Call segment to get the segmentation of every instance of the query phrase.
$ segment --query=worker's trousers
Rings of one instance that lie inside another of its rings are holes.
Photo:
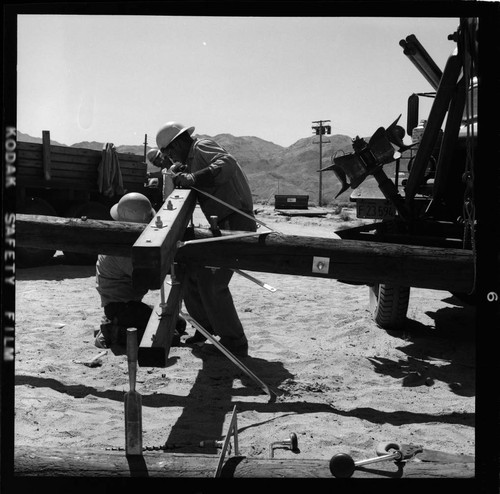
[[[231,269],[221,268],[217,269],[198,267],[189,267],[184,295],[184,303],[189,314],[203,327],[208,331],[221,337],[223,344],[238,346],[247,342],[243,327],[236,310],[231,293],[228,286],[233,274]],[[237,213],[234,213],[219,223],[219,227],[225,230],[248,231],[256,231],[256,222]]]
[[[137,328],[137,336],[139,343],[144,333],[152,311],[151,307],[140,301],[130,301],[128,302],[111,302],[104,307],[104,313],[113,326],[115,326],[119,333],[112,335],[112,340],[117,339],[111,343],[117,342],[122,345],[126,345],[126,329],[130,327]],[[104,331],[101,325],[101,330]]]

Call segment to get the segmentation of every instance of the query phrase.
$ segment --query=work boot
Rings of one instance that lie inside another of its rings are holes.
[[[186,328],[187,324],[185,319],[181,316],[179,314],[176,324],[176,332],[180,335],[182,335],[186,333]]]
[[[99,330],[95,337],[95,341],[94,343],[97,348],[103,349],[107,349],[108,347],[106,343],[104,335],[103,335],[101,330]]]
[[[181,346],[181,336],[185,334],[186,332],[186,328],[187,324],[185,319],[181,316],[179,315],[177,320],[176,323],[176,327],[174,331],[174,333],[171,344],[171,347],[177,347]]]
[[[99,348],[109,348],[115,343],[118,336],[118,326],[113,322],[103,315],[101,324],[100,329],[96,335],[95,346]]]
[[[203,334],[198,331],[196,331],[194,335],[186,339],[185,342],[186,345],[198,345],[203,344],[206,340],[207,339]]]
[[[196,331],[194,335],[186,339],[185,342],[186,345],[193,345],[200,346],[205,342],[207,338],[200,332]],[[215,335],[215,333],[211,327],[207,325],[206,327],[202,326],[206,331],[212,335]]]

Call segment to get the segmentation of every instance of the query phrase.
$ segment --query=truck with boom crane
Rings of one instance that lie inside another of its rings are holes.
[[[478,166],[475,153],[477,142],[477,97],[479,89],[477,73],[478,55],[478,24],[476,18],[461,18],[457,31],[447,37],[457,44],[441,71],[413,33],[399,42],[403,52],[433,88],[435,92],[411,94],[408,99],[406,131],[399,123],[399,116],[388,128],[380,127],[368,141],[358,137],[352,141],[353,153],[332,158],[332,164],[318,171],[333,171],[343,186],[338,194],[353,188],[350,198],[356,204],[357,218],[373,219],[373,223],[340,231],[339,236],[344,239],[436,247],[465,249],[475,253],[475,224],[474,169]],[[386,329],[401,329],[407,313],[411,286],[407,284],[390,284],[382,282],[369,284],[370,305],[373,316],[378,325]],[[419,101],[420,97],[433,97],[433,103],[429,114],[424,120],[419,113]],[[470,302],[474,299],[475,280],[471,279],[469,292],[454,294]],[[390,163],[394,168],[394,178],[390,178],[383,168]],[[412,137],[412,144],[406,145],[403,140],[406,134]]]

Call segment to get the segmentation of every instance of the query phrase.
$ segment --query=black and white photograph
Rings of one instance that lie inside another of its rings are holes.
[[[7,480],[63,480],[124,481],[133,477],[196,479],[194,493],[218,488],[206,478],[253,478],[474,479],[498,492],[498,451],[484,453],[498,435],[498,363],[491,336],[499,331],[499,181],[498,122],[486,126],[484,117],[500,99],[488,92],[498,83],[486,69],[489,54],[499,55],[498,46],[489,45],[499,18],[498,2],[407,2],[415,8],[408,14],[394,2],[381,2],[378,16],[371,2],[330,3],[310,2],[307,15],[282,1],[274,16],[261,9],[214,8],[207,16],[207,3],[163,3],[144,8],[88,8],[46,4],[8,11],[16,51],[4,63],[6,87],[14,92],[11,101],[4,95],[3,258],[2,466]]]

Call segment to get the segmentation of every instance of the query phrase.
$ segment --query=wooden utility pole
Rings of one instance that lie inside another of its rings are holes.
[[[323,141],[322,137],[324,133],[329,134],[331,133],[331,126],[323,123],[330,122],[330,120],[320,120],[318,121],[314,121],[311,123],[316,124],[312,126],[315,135],[319,135],[320,140],[319,141],[320,148],[319,161],[319,169],[323,168],[322,167],[322,147]],[[320,171],[319,176],[319,191],[318,204],[321,208],[322,204],[322,174]],[[325,141],[326,144],[331,141]]]
[[[473,277],[473,255],[470,250],[392,243],[265,233],[253,237],[232,239],[216,242],[191,243],[177,249],[177,241],[182,238],[205,239],[213,237],[209,229],[193,228],[187,236],[184,231],[189,217],[190,208],[194,206],[194,194],[178,200],[170,218],[163,216],[165,227],[157,229],[154,218],[150,225],[100,220],[65,218],[19,214],[16,218],[16,242],[23,247],[52,248],[87,253],[105,253],[113,255],[131,255],[134,267],[133,280],[139,286],[155,289],[160,288],[172,262],[180,264],[231,268],[251,271],[356,281],[364,284],[387,283],[431,289],[464,292],[470,290]],[[222,230],[222,236],[234,234],[233,232]]]
[[[70,476],[92,478],[161,477],[206,479],[212,475],[217,462],[214,454],[186,453],[171,453],[163,451],[145,451],[141,457],[127,457],[124,451],[102,451],[97,448],[76,451],[71,448],[52,449],[29,446],[15,446],[15,474],[22,477],[56,477],[60,478]],[[474,478],[474,456],[459,455],[424,449],[418,456],[420,461],[412,461],[404,462],[404,468],[392,461],[380,462],[376,468],[357,468],[352,478],[386,478],[393,477],[416,478],[428,477],[437,478]],[[329,467],[329,459],[292,458],[280,459],[259,458],[240,456],[229,456],[220,470],[220,478],[325,478],[334,479]]]

